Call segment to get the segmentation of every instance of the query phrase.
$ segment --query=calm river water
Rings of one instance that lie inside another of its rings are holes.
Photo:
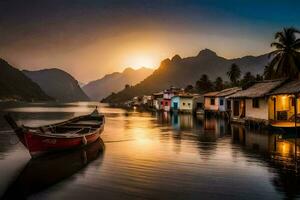
[[[227,121],[221,119],[197,117],[189,115],[173,115],[131,111],[115,108],[110,108],[102,104],[99,110],[105,114],[106,118],[105,130],[102,135],[102,141],[80,150],[46,157],[35,160],[30,160],[30,155],[18,140],[4,121],[0,118],[0,195],[8,199],[18,198],[29,199],[257,199],[296,199],[300,197],[300,181],[291,169],[295,168],[290,159],[294,154],[294,138],[287,135],[271,134],[264,131],[246,129],[238,125],[229,125]],[[0,104],[1,114],[9,110],[19,122],[28,125],[34,125],[47,124],[91,112],[96,104],[83,102],[62,105],[52,104]]]

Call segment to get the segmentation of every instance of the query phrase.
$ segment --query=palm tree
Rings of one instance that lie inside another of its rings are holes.
[[[276,78],[276,75],[273,67],[269,65],[266,65],[264,69],[264,71],[263,75],[265,80],[268,80]]]
[[[228,76],[230,80],[233,84],[233,85],[237,85],[238,79],[240,78],[241,74],[241,72],[239,66],[234,63],[231,66],[230,70],[227,73]]]
[[[273,57],[269,65],[273,68],[277,76],[282,77],[294,78],[298,78],[298,77],[300,70],[300,52],[299,54],[300,46],[300,38],[296,37],[297,32],[299,35],[300,31],[292,27],[290,28],[284,28],[282,32],[277,32],[275,35],[275,42],[271,43],[271,47],[275,47],[276,49],[269,54],[269,57]]]
[[[215,87],[216,90],[219,91],[224,89],[224,85],[223,80],[221,77],[217,77],[214,83]]]

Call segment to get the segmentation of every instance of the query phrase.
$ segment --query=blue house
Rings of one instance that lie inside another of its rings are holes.
[[[171,100],[171,110],[173,111],[186,112],[190,112],[190,114],[193,110],[193,95],[187,94],[181,94],[179,95],[173,96]]]

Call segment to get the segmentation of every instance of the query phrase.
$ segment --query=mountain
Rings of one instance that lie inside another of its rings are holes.
[[[122,102],[132,98],[132,97],[157,92],[170,87],[171,86],[184,87],[190,84],[195,86],[195,82],[199,79],[202,74],[207,74],[212,81],[219,76],[225,80],[229,80],[226,74],[232,63],[236,63],[240,68],[243,73],[250,71],[254,75],[258,73],[262,74],[264,67],[268,61],[268,55],[266,54],[259,56],[246,56],[241,58],[227,59],[219,56],[214,52],[208,49],[205,49],[200,51],[198,55],[194,57],[181,58],[179,55],[175,55],[172,59],[166,59],[162,61],[159,68],[153,72],[154,73],[140,83],[134,86],[123,90],[116,94],[112,94],[103,100],[105,102]]]
[[[85,83],[78,81],[78,85],[82,88],[85,84]]]
[[[77,80],[74,79],[71,75],[64,71],[56,68],[52,68],[50,69],[46,69],[35,71],[33,71],[23,70],[23,73],[28,77],[38,84],[46,94],[54,98],[59,101],[67,102],[78,101],[86,101],[90,99],[87,96],[82,90],[79,85]]]
[[[126,84],[133,85],[134,85],[143,80],[150,75],[153,71],[153,70],[144,67],[139,69],[135,70],[131,68],[127,68],[122,72],[117,72],[110,74],[104,76],[103,78],[93,81],[90,82],[84,86],[83,87],[84,92],[93,100],[97,100],[98,101],[109,95],[113,92],[117,92],[122,90],[125,86]]]
[[[19,70],[15,68],[2,59],[0,59],[0,100],[11,100],[34,101],[41,101],[52,100],[52,98],[51,98],[45,94],[39,86],[26,76]]]

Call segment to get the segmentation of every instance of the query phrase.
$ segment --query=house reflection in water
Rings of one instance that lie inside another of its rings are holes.
[[[176,113],[171,116],[172,124],[173,128],[179,130],[181,130],[190,129],[194,127],[194,120],[193,115],[187,114],[178,114]]]
[[[294,160],[295,152],[295,139],[293,135],[289,136],[288,134],[274,134],[270,133],[266,130],[256,130],[248,129],[243,126],[234,124],[236,125],[231,125],[232,129],[232,136],[233,142],[237,142],[245,146],[247,150],[255,151],[260,153],[263,155],[268,155],[275,162],[279,161],[284,167],[292,167],[294,170],[295,164]],[[297,139],[296,147],[298,156],[299,156],[299,148],[300,146],[299,139]]]

